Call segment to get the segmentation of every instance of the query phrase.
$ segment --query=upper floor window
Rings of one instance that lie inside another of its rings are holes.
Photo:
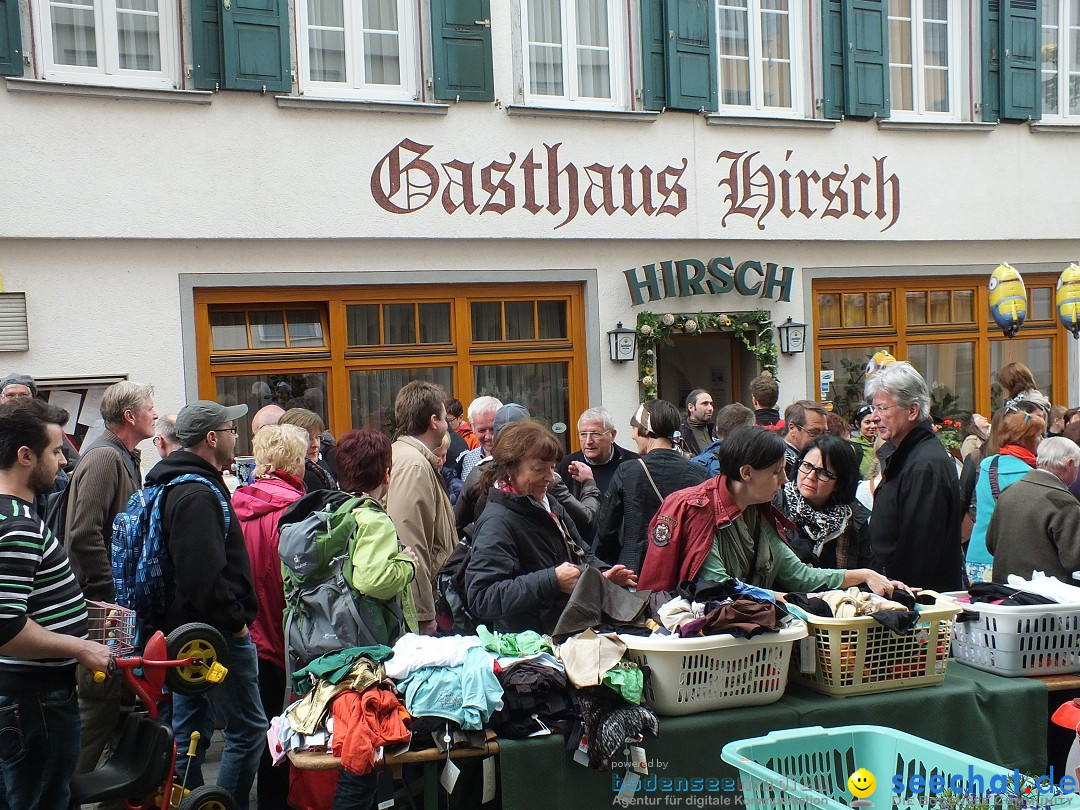
[[[726,112],[763,112],[783,114],[802,113],[801,78],[804,61],[800,55],[801,25],[800,3],[795,0],[717,0],[716,12],[717,28],[717,59],[719,67],[719,108]]]
[[[1043,116],[1065,119],[1074,119],[1080,115],[1080,4],[1074,0],[1042,0],[1042,42],[1041,87]]]
[[[298,12],[299,36],[298,60],[303,81],[301,91],[308,95],[376,100],[412,100],[418,97],[418,27],[416,21],[416,4],[405,0],[300,0],[296,5]]]
[[[897,118],[916,116],[956,117],[959,109],[959,48],[959,9],[955,0],[890,0],[888,17],[890,82],[892,117]]]
[[[67,82],[105,84],[124,87],[153,88],[172,88],[177,86],[178,75],[176,4],[160,0],[37,0],[35,14],[41,14],[42,24],[36,28],[38,36],[37,48],[44,78]]]
[[[527,103],[549,104],[557,102],[586,107],[626,107],[624,67],[627,61],[624,5],[616,0],[521,0],[521,20],[523,52],[524,95]]]

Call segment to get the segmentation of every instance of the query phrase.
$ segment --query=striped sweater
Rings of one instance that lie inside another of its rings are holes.
[[[88,621],[86,603],[61,545],[35,513],[31,504],[11,496],[2,496],[0,500],[0,647],[20,633],[28,619],[53,632],[86,638]],[[74,659],[27,660],[0,655],[0,694],[6,695],[49,691],[74,684]]]

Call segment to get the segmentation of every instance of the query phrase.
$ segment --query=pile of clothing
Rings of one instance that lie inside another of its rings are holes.
[[[1044,604],[1080,604],[1080,586],[1064,583],[1052,576],[1048,576],[1039,571],[1033,571],[1029,580],[1016,575],[1008,575],[1007,585],[995,583],[975,583],[969,588],[967,601],[974,603],[986,603],[1000,605],[1022,606]],[[961,597],[958,601],[966,601]]]

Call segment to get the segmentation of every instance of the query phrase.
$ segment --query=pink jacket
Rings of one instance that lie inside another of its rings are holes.
[[[280,667],[285,665],[283,618],[285,605],[280,559],[278,555],[278,522],[284,510],[305,493],[302,481],[281,471],[276,471],[269,477],[256,479],[254,483],[238,488],[232,498],[232,503],[242,527],[251,565],[254,587],[258,601],[258,612],[249,629],[259,657],[271,662]]]

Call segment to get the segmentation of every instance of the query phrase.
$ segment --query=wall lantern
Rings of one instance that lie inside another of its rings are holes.
[[[795,322],[789,316],[785,322],[777,326],[777,332],[780,351],[787,355],[805,352],[805,344],[806,324]]]
[[[636,346],[637,334],[635,329],[625,328],[620,320],[615,328],[607,333],[609,341],[609,353],[611,361],[620,362],[634,361],[636,355]]]

